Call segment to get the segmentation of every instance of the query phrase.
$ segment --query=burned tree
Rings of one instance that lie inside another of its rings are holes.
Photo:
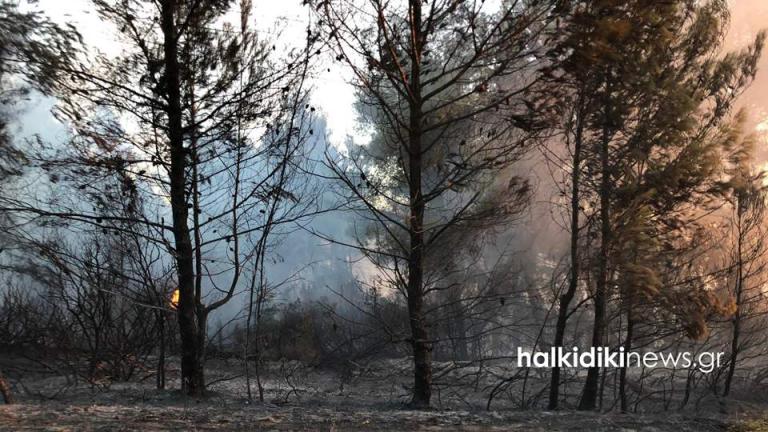
[[[736,124],[729,135],[733,141],[733,150],[728,162],[729,178],[725,197],[731,208],[730,222],[732,243],[726,266],[728,270],[726,280],[735,308],[730,320],[731,328],[726,371],[722,395],[727,397],[731,391],[737,363],[755,343],[752,333],[756,330],[753,323],[761,314],[760,306],[756,303],[763,297],[759,292],[764,281],[766,246],[764,241],[763,228],[765,221],[766,192],[763,183],[764,172],[756,172],[752,166],[754,159],[754,139],[750,136],[744,136],[742,131],[744,127],[742,122]]]
[[[295,180],[302,167],[305,145],[312,132],[309,126],[312,110],[305,104],[303,83],[315,39],[310,35],[305,44],[278,57],[276,47],[249,29],[251,2],[243,0],[238,11],[230,2],[169,0],[155,2],[94,0],[94,5],[105,22],[115,25],[125,49],[118,56],[98,55],[89,65],[62,69],[67,74],[56,82],[59,115],[73,130],[68,148],[42,147],[32,160],[60,188],[68,187],[77,192],[67,199],[42,202],[23,196],[7,201],[5,209],[31,219],[67,219],[78,226],[95,226],[108,232],[131,232],[164,248],[174,265],[179,298],[177,312],[182,354],[182,385],[189,395],[203,394],[207,318],[230,300],[243,288],[242,274],[254,265],[258,239],[279,231],[280,225],[298,220],[314,206],[306,183]],[[77,199],[78,193],[114,197],[138,194],[145,198],[145,211],[137,217],[121,208],[89,207]],[[239,12],[240,21],[233,24],[224,17],[231,11]],[[115,183],[97,181],[106,178],[118,179]],[[144,228],[139,232],[131,228],[138,224]]]
[[[360,97],[360,113],[373,132],[373,143],[351,149],[349,159],[338,161],[328,157],[327,164],[343,187],[348,208],[367,221],[368,235],[363,235],[355,246],[381,270],[387,287],[406,300],[409,321],[404,339],[410,345],[414,364],[413,407],[425,407],[430,404],[432,381],[431,359],[434,340],[428,315],[430,298],[446,288],[438,273],[438,252],[448,233],[482,227],[508,220],[523,209],[528,187],[524,179],[494,176],[519,158],[542,130],[541,107],[527,98],[527,90],[537,78],[538,41],[552,14],[550,1],[534,1],[521,5],[504,3],[498,11],[479,4],[437,1],[426,3],[414,0],[401,7],[378,1],[368,1],[362,9],[345,2],[323,2],[315,5],[337,59],[352,71]]]

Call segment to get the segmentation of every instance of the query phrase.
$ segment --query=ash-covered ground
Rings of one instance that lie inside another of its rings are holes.
[[[445,365],[437,369],[436,380],[443,374],[465,377],[461,386],[436,388],[434,409],[426,411],[415,411],[407,408],[409,369],[408,361],[382,361],[367,365],[352,365],[340,371],[309,367],[297,362],[274,362],[267,365],[263,378],[265,401],[259,403],[256,383],[252,382],[253,402],[246,398],[246,383],[241,362],[237,360],[216,360],[208,363],[209,394],[204,398],[190,398],[179,392],[178,367],[170,366],[166,391],[156,389],[154,373],[138,373],[132,381],[125,383],[95,383],[44,373],[31,377],[28,370],[23,379],[11,378],[18,404],[0,406],[0,431],[159,431],[163,430],[182,431],[274,430],[279,431],[356,431],[379,430],[406,431],[502,430],[537,431],[696,431],[730,431],[739,432],[768,430],[761,413],[768,408],[764,404],[728,401],[705,400],[690,409],[623,414],[617,413],[586,413],[570,410],[551,412],[538,409],[520,410],[518,402],[500,394],[494,400],[490,412],[486,407],[493,376],[506,372],[499,370],[481,375],[472,367],[457,368]],[[537,388],[536,376],[527,383],[533,388]]]

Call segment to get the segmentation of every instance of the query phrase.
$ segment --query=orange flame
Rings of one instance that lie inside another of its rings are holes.
[[[179,299],[180,293],[178,288],[173,291],[170,301],[170,306],[174,309],[178,308],[179,303]]]

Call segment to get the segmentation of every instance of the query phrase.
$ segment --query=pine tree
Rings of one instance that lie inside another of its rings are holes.
[[[727,168],[728,179],[725,185],[725,198],[733,211],[730,220],[734,239],[729,266],[733,270],[733,277],[728,280],[733,301],[734,310],[731,317],[730,347],[728,353],[728,368],[724,380],[723,396],[729,396],[737,364],[743,352],[748,349],[749,343],[743,339],[746,325],[754,315],[754,299],[761,297],[753,292],[761,289],[760,282],[755,280],[764,270],[762,260],[766,253],[762,229],[765,223],[766,190],[764,184],[764,172],[758,172],[753,168],[755,147],[754,136],[744,134],[746,115],[742,112],[737,121],[725,134],[730,138],[731,145]]]
[[[356,246],[381,270],[389,285],[406,300],[409,319],[407,340],[414,356],[413,407],[428,407],[432,391],[432,355],[435,339],[427,313],[429,300],[444,289],[434,271],[448,250],[442,249],[452,235],[504,220],[520,212],[528,191],[527,183],[517,178],[495,183],[494,174],[520,157],[543,129],[540,107],[525,98],[541,63],[530,60],[541,56],[539,41],[553,16],[553,1],[529,1],[523,6],[505,3],[495,12],[481,3],[435,2],[425,5],[421,0],[412,0],[403,6],[375,1],[368,2],[362,8],[345,1],[326,1],[311,5],[318,11],[338,59],[352,71],[360,96],[362,117],[375,133],[371,145],[352,149],[349,160],[327,162],[340,184],[349,209],[368,222],[371,236],[363,235]]]
[[[558,52],[565,53],[561,78],[584,107],[576,120],[584,178],[573,187],[584,191],[577,201],[582,201],[592,225],[587,227],[597,243],[594,257],[586,258],[595,274],[591,295],[594,305],[594,320],[591,346],[598,347],[606,344],[608,302],[615,293],[619,295],[629,323],[624,348],[631,348],[634,310],[640,297],[668,296],[668,300],[681,294],[661,288],[655,260],[663,243],[678,235],[691,207],[699,204],[708,193],[714,193],[723,143],[717,139],[718,126],[728,121],[728,114],[735,98],[753,78],[763,42],[762,34],[748,50],[717,58],[728,17],[727,5],[717,1],[702,4],[694,1],[608,1],[575,5],[567,22],[566,36]],[[600,392],[598,367],[589,369],[579,409],[596,409]],[[580,263],[573,264],[567,295],[572,293],[578,283]],[[557,375],[555,371],[550,396],[550,407],[557,406]],[[572,227],[572,248],[577,243],[578,217]],[[560,301],[561,314],[567,314],[568,301]],[[700,330],[693,326],[688,329],[691,336],[700,336]],[[560,319],[557,328],[565,326]],[[572,252],[572,260],[580,257]]]
[[[187,394],[200,395],[205,391],[204,367],[209,315],[232,299],[247,273],[260,271],[263,260],[257,259],[268,250],[259,246],[283,223],[297,220],[314,208],[310,185],[298,180],[298,173],[306,171],[304,154],[311,132],[312,109],[307,105],[305,82],[316,37],[309,34],[305,44],[278,57],[276,46],[250,29],[251,2],[242,0],[237,8],[230,1],[200,0],[94,0],[94,7],[104,21],[117,27],[123,50],[116,58],[98,54],[87,64],[60,69],[64,74],[55,83],[59,117],[72,127],[73,135],[65,149],[45,145],[33,161],[55,179],[59,188],[73,188],[72,196],[113,197],[141,195],[147,204],[148,213],[137,216],[111,207],[88,208],[82,200],[62,200],[48,204],[20,198],[9,206],[18,214],[68,219],[78,226],[95,226],[109,231],[127,231],[146,236],[144,229],[150,230],[149,240],[164,247],[175,268],[179,301],[176,309],[180,333],[182,385]],[[120,187],[106,189],[104,178],[118,178]],[[230,12],[239,13],[239,23],[229,22]]]

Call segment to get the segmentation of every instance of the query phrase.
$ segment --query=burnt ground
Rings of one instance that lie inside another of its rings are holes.
[[[537,431],[702,431],[727,431],[732,423],[714,418],[695,418],[677,415],[665,416],[639,415],[605,415],[570,412],[543,412],[473,413],[462,411],[417,412],[400,410],[356,410],[301,406],[275,407],[241,405],[232,407],[209,401],[187,405],[162,406],[149,404],[100,404],[86,405],[62,403],[44,404],[27,404],[0,407],[0,430],[91,431],[127,431],[131,430],[158,431],[162,430],[185,431],[189,430],[208,431],[240,430],[311,431],[358,431],[373,430],[458,431],[504,430]]]
[[[583,431],[642,431],[647,432],[768,431],[768,421],[762,419],[762,412],[768,412],[768,405],[730,402],[705,403],[692,410],[626,414],[612,413],[586,413],[568,410],[554,412],[514,409],[512,401],[499,400],[492,411],[484,410],[486,389],[477,383],[436,394],[438,408],[428,411],[413,411],[406,408],[408,375],[404,364],[393,362],[353,371],[331,372],[305,367],[296,363],[271,364],[265,375],[265,402],[250,402],[244,397],[245,381],[237,361],[220,361],[209,364],[208,379],[212,382],[209,394],[202,399],[190,398],[178,391],[178,370],[171,370],[167,390],[155,390],[153,375],[139,376],[129,383],[77,383],[60,376],[41,375],[35,378],[11,378],[19,404],[0,406],[0,431],[228,431],[232,430],[299,431],[359,431],[376,430],[419,431]]]

